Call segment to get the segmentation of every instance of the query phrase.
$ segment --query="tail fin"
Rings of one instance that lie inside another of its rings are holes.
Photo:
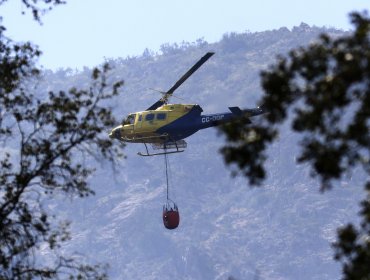
[[[241,116],[243,113],[243,111],[238,107],[229,107],[229,109],[233,114],[237,116]]]
[[[245,112],[238,107],[229,107],[229,109],[234,115],[238,117],[242,117],[243,116]],[[245,122],[249,124],[252,123],[249,118],[245,118],[244,121]]]

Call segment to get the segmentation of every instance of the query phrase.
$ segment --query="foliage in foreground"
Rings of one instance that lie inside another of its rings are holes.
[[[320,178],[322,191],[328,190],[346,174],[360,170],[370,176],[370,134],[370,20],[366,13],[351,13],[351,20],[356,30],[349,36],[333,39],[323,34],[315,44],[291,51],[287,57],[279,57],[277,63],[262,73],[262,85],[265,93],[261,102],[269,113],[264,116],[261,125],[249,125],[242,121],[223,127],[223,131],[227,137],[227,143],[221,151],[226,162],[237,166],[237,170],[247,177],[251,184],[260,185],[265,177],[264,163],[267,157],[265,150],[277,138],[281,124],[287,120],[291,120],[292,129],[301,135],[300,143],[301,151],[298,157],[298,163],[308,163],[314,176]],[[370,182],[363,182],[367,198],[361,203],[362,209],[360,213],[362,221],[359,229],[350,224],[338,230],[338,241],[333,244],[336,260],[342,262],[344,279],[370,279]],[[254,141],[250,141],[252,134]]]
[[[35,62],[41,52],[30,43],[14,43],[4,35],[5,28],[1,26],[0,31],[0,203],[0,279],[47,279],[51,278],[90,279],[106,279],[105,266],[85,264],[81,257],[67,256],[62,250],[62,243],[69,240],[68,223],[53,216],[47,204],[58,196],[63,195],[84,197],[93,194],[88,184],[87,180],[94,170],[88,159],[103,159],[114,163],[120,158],[122,146],[117,146],[108,139],[105,132],[107,128],[113,126],[116,122],[105,102],[117,95],[121,82],[107,83],[108,64],[93,71],[90,89],[73,89],[57,92],[50,92],[45,96],[33,94],[29,87],[39,78],[40,71],[35,67]],[[35,20],[40,21],[40,15],[53,6],[64,2],[59,0],[21,1],[31,10]]]

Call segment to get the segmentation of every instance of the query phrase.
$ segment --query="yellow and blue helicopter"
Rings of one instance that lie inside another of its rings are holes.
[[[200,130],[229,122],[242,117],[248,122],[250,122],[249,117],[260,115],[266,112],[262,107],[241,110],[239,107],[229,107],[230,112],[202,115],[203,110],[198,104],[169,104],[168,101],[178,87],[183,83],[213,55],[213,52],[208,52],[173,85],[167,92],[163,92],[163,97],[144,111],[129,114],[123,121],[122,124],[116,127],[110,132],[109,137],[125,142],[132,143],[143,143],[146,149],[146,153],[137,153],[142,156],[150,156],[166,154],[183,152],[187,145],[184,139]],[[153,150],[163,150],[159,152],[150,153],[146,144],[151,144]]]

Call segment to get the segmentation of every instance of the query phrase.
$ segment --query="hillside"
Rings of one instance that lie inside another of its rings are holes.
[[[340,265],[334,261],[331,243],[336,239],[336,228],[350,221],[356,221],[358,209],[357,204],[361,195],[362,174],[356,174],[338,183],[338,188],[323,194],[319,192],[318,182],[310,177],[308,169],[295,164],[294,152],[298,149],[296,137],[287,124],[280,139],[269,151],[268,178],[261,188],[250,188],[245,177],[231,177],[231,168],[224,165],[222,157],[218,151],[225,142],[215,128],[201,131],[187,139],[188,147],[184,153],[170,156],[171,168],[171,190],[179,206],[181,221],[178,229],[170,232],[163,227],[161,213],[165,197],[164,157],[141,158],[135,154],[145,148],[140,145],[128,145],[125,150],[127,159],[113,170],[110,165],[103,162],[96,162],[97,171],[90,180],[96,195],[84,200],[71,199],[62,203],[50,202],[48,207],[59,217],[72,221],[72,240],[64,250],[81,253],[87,259],[110,264],[110,277],[114,279],[225,279],[232,277],[238,279],[336,279],[340,277]],[[124,117],[127,113],[146,109],[160,97],[158,93],[147,88],[166,90],[208,50],[216,53],[204,66],[176,91],[175,95],[185,100],[178,101],[175,97],[172,102],[196,103],[201,105],[206,113],[226,111],[228,106],[255,107],[262,92],[259,79],[260,71],[268,68],[278,54],[286,54],[290,49],[311,43],[323,32],[336,36],[342,35],[343,31],[313,27],[302,24],[290,30],[283,28],[276,30],[256,33],[226,34],[219,42],[210,44],[202,40],[178,45],[163,45],[159,55],[146,50],[141,57],[117,58],[108,60],[112,67],[111,80],[124,79],[125,83],[120,96],[110,104],[116,115]],[[40,86],[43,91],[65,89],[73,86],[82,87],[88,84],[90,68],[83,71],[63,69],[55,72],[45,71],[45,80]]]

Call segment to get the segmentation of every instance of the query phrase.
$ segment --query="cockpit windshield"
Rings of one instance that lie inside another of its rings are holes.
[[[127,118],[122,121],[122,125],[127,125],[134,124],[135,120],[135,118],[136,114],[131,114],[127,116]]]

